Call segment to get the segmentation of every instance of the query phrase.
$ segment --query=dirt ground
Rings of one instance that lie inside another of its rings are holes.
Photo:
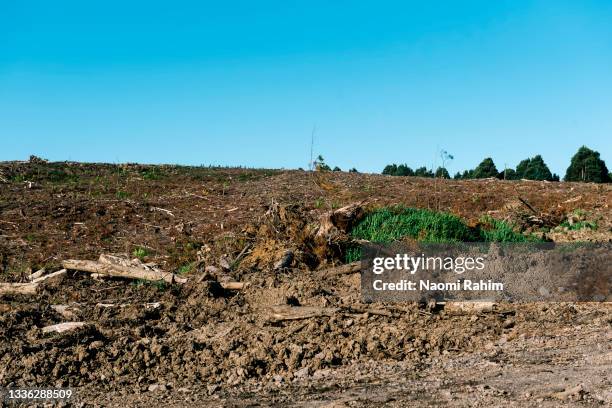
[[[28,282],[28,275],[36,270],[57,271],[65,259],[97,260],[100,254],[116,254],[188,278],[184,285],[102,278],[71,270],[60,279],[50,281],[37,294],[0,297],[0,387],[72,386],[77,392],[76,406],[294,406],[317,407],[428,406],[612,406],[612,304],[505,304],[490,312],[455,315],[439,307],[410,304],[361,304],[359,274],[327,275],[320,272],[342,262],[342,248],[333,240],[319,240],[322,217],[330,211],[358,201],[365,208],[396,204],[452,212],[476,226],[486,215],[515,224],[519,230],[556,241],[612,241],[612,185],[486,180],[461,181],[344,173],[161,166],[31,162],[0,162],[0,282]],[[274,319],[271,309],[278,305],[317,308],[329,313],[292,320]],[[43,327],[68,321],[85,322],[79,330],[61,334],[42,333]],[[229,280],[249,283],[243,290],[227,290],[221,285]],[[570,228],[581,221],[597,227]]]

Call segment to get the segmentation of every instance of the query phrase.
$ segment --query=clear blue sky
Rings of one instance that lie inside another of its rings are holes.
[[[321,153],[331,165],[379,173],[387,162],[405,162],[414,167],[434,164],[437,149],[444,148],[456,157],[448,166],[450,173],[477,165],[486,156],[492,156],[499,168],[516,165],[521,159],[540,153],[552,170],[563,175],[571,157],[582,143],[599,151],[612,168],[612,2],[608,1],[378,1],[135,1],[1,1],[0,9],[0,160],[26,159],[31,153],[53,160],[236,165],[295,168],[308,166],[311,129],[316,125],[315,154]]]

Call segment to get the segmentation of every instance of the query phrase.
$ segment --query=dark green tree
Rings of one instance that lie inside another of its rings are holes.
[[[553,177],[548,167],[545,163],[543,159],[540,155],[537,155],[532,158],[528,158],[520,162],[516,169],[516,176],[518,179],[543,180],[552,181]]]
[[[498,172],[492,159],[490,158],[485,158],[474,170],[472,176],[474,178],[482,178],[497,177]]]
[[[414,175],[414,171],[408,166],[405,164],[401,164],[397,166],[397,170],[396,175],[399,176],[412,176]]]
[[[358,173],[358,170],[354,167],[352,168],[347,172],[352,173]]]
[[[426,177],[433,178],[434,176],[433,172],[429,170],[425,167],[424,166],[415,170],[414,175],[420,177]]]
[[[383,175],[393,175],[393,176],[397,175],[397,167],[399,167],[395,164],[390,164],[386,166],[385,167],[382,172]]]
[[[450,178],[450,176],[447,170],[443,167],[439,167],[436,169],[435,176],[437,178],[451,179]]]
[[[517,174],[515,170],[511,168],[507,168],[499,173],[497,177],[500,179],[505,180],[516,180],[518,179]]]
[[[334,172],[341,172],[341,169],[337,166],[336,165],[333,169]]]
[[[610,182],[611,181],[608,170],[604,161],[600,159],[600,153],[592,150],[583,145],[572,158],[570,165],[566,172],[565,181],[580,181],[600,183]]]

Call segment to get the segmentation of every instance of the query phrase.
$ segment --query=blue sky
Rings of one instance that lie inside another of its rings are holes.
[[[0,3],[0,160],[26,159],[31,153],[53,160],[234,165],[295,168],[308,166],[311,131],[315,125],[315,154],[321,153],[331,165],[379,173],[387,162],[405,162],[413,167],[438,165],[437,151],[444,148],[456,157],[447,167],[451,173],[476,166],[485,156],[492,156],[498,167],[515,166],[521,159],[541,153],[553,172],[563,175],[572,155],[584,143],[612,162],[612,1],[367,1],[235,1],[231,2],[183,1],[116,1],[95,2],[59,1],[5,1]]]

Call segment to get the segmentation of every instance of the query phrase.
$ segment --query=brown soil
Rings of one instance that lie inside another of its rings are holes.
[[[70,271],[62,281],[52,283],[36,296],[0,299],[0,386],[72,386],[77,390],[78,400],[87,406],[136,406],[165,404],[171,406],[424,406],[501,406],[512,400],[515,406],[612,405],[611,304],[544,304],[506,305],[496,312],[458,316],[412,304],[365,305],[360,303],[359,274],[322,278],[316,271],[342,260],[340,249],[315,237],[323,213],[360,200],[369,207],[397,204],[453,212],[475,225],[484,214],[515,223],[519,229],[559,241],[578,240],[609,241],[612,237],[611,186],[575,183],[507,182],[496,180],[457,181],[344,173],[309,173],[305,172],[33,162],[0,164],[0,171],[9,182],[0,184],[0,281],[20,282],[36,269],[57,270],[64,259],[97,259],[100,253],[114,253],[133,258],[135,249],[142,248],[143,262],[156,263],[161,269],[185,275],[190,280],[185,286],[152,284],[115,279],[95,280],[86,274]],[[336,308],[330,315],[279,323],[270,320],[268,306],[282,304]],[[41,327],[70,320],[88,322],[86,328],[67,334],[42,334]],[[573,217],[598,224],[596,229],[571,230],[558,225]],[[249,282],[248,288],[238,292],[223,290],[218,283],[227,280]],[[282,270],[272,267],[291,251],[293,258]],[[57,312],[56,305],[68,305],[69,314]]]

